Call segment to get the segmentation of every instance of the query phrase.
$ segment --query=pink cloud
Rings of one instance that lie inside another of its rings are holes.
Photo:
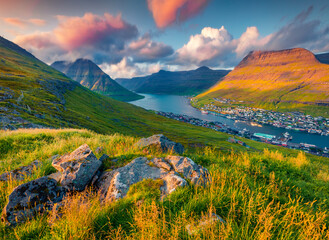
[[[145,34],[145,35],[136,40],[131,42],[126,50],[127,55],[131,55],[136,62],[150,62],[157,61],[161,58],[167,57],[168,56],[174,53],[174,51],[172,47],[160,42],[156,42],[151,40],[151,38],[149,34]]]
[[[3,20],[7,23],[11,25],[17,26],[18,27],[23,28],[27,25],[26,21],[23,20],[18,18],[4,18]]]
[[[138,32],[136,27],[127,23],[121,19],[121,15],[113,16],[107,13],[102,16],[95,15],[91,13],[87,13],[82,17],[74,17],[58,16],[59,26],[54,30],[54,34],[60,45],[65,49],[70,51],[78,48],[84,46],[96,44],[101,44],[102,46],[105,42],[109,45],[114,43],[117,41],[122,41],[136,36]]]
[[[37,19],[33,18],[35,19],[29,19],[28,21],[34,25],[39,26],[44,26],[46,23],[46,21],[42,19]]]
[[[158,28],[164,28],[178,21],[184,21],[189,18],[195,15],[203,9],[210,0],[148,0],[148,7],[151,12]]]
[[[18,18],[6,18],[2,19],[8,24],[22,28],[24,28],[28,26],[28,25],[43,26],[46,24],[46,21],[41,19],[37,19],[35,18],[26,20]]]
[[[30,49],[38,49],[38,50],[46,48],[55,46],[56,44],[54,41],[54,40],[53,36],[51,32],[37,32],[32,34],[26,35],[17,36],[14,42],[21,46],[26,47],[27,47]]]

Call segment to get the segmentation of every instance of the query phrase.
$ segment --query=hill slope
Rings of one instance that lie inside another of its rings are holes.
[[[143,97],[130,91],[121,86],[100,69],[97,65],[90,60],[86,59],[78,59],[74,62],[68,62],[62,61],[54,62],[51,66],[57,70],[65,74],[72,79],[78,82],[82,85],[92,90],[101,94],[106,95],[118,100],[127,101],[137,100]]]
[[[9,129],[37,127],[70,128],[83,128],[103,133],[120,133],[135,136],[149,136],[156,133],[162,133],[174,140],[179,140],[186,145],[205,144],[218,144],[223,149],[245,149],[227,142],[228,135],[220,133],[207,129],[190,125],[159,116],[134,105],[118,101],[96,93],[82,86],[34,57],[23,49],[4,38],[0,38],[0,129]],[[265,145],[249,141],[248,145],[263,148]]]
[[[190,71],[182,71],[174,72],[161,70],[157,73],[148,76],[142,77],[137,77],[130,79],[116,79],[116,81],[125,87],[133,91],[144,93],[166,94],[189,95],[198,94],[214,85],[220,79],[230,72],[227,70],[212,70],[207,67],[201,67],[197,69]]]
[[[326,64],[329,64],[329,53],[323,53],[321,54],[316,54],[315,56],[319,62]]]
[[[313,54],[305,49],[298,48],[289,50],[275,51],[255,51],[248,54],[239,64],[235,69],[213,87],[204,93],[196,97],[201,101],[206,102],[216,97],[220,97],[243,101],[247,105],[255,106],[277,110],[299,110],[309,112],[316,115],[320,114],[328,116],[329,96],[329,66],[324,64],[319,63]]]

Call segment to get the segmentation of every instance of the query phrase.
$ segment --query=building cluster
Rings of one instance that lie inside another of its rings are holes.
[[[220,107],[213,104],[207,104],[200,110],[207,111],[222,114],[230,119],[244,121],[248,121],[257,124],[266,124],[271,125],[275,127],[288,129],[291,130],[302,131],[314,134],[318,134],[322,135],[329,136],[329,118],[319,117],[314,117],[298,112],[289,112],[285,113],[270,111],[262,109],[242,106],[228,107]]]
[[[185,115],[158,111],[157,114],[168,118],[191,124],[197,126],[209,128],[218,131],[250,139],[257,141],[280,146],[292,149],[299,149],[312,154],[320,156],[329,157],[329,152],[327,148],[323,149],[311,144],[301,143],[296,143],[288,142],[291,140],[290,136],[286,135],[278,137],[273,135],[266,134],[260,133],[252,133],[246,129],[241,130],[230,127],[223,123],[219,122],[210,122],[196,118]],[[232,137],[228,139],[229,142],[236,143],[249,148],[245,143]]]

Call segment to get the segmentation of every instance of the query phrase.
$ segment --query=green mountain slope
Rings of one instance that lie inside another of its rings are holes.
[[[193,95],[198,94],[209,88],[215,84],[220,79],[231,71],[225,70],[213,70],[206,67],[201,67],[197,69],[189,71],[180,71],[174,72],[161,70],[157,73],[148,76],[142,77],[137,77],[130,79],[116,79],[116,81],[125,87],[133,91],[141,93],[167,94],[186,95]]]
[[[104,95],[109,96],[115,99],[123,101],[131,101],[143,98],[143,97],[128,90],[120,85],[109,76],[105,73],[94,63],[90,60],[86,59],[78,59],[74,62],[70,62],[60,61],[54,62],[51,66],[57,70],[65,74],[72,79],[78,82],[82,85],[94,91]]]
[[[204,93],[200,94],[197,98],[201,102],[205,103],[219,97],[242,101],[244,105],[253,106],[274,110],[293,111],[297,110],[316,115],[329,116],[329,66],[319,62],[312,53],[305,49],[298,48],[278,51],[256,51],[249,54],[242,60],[236,68],[210,89]]]
[[[211,144],[218,144],[223,150],[232,148],[243,149],[243,147],[226,142],[228,135],[200,127],[196,127],[156,115],[139,107],[110,98],[96,93],[68,78],[63,74],[45,64],[23,50],[5,39],[1,37],[0,46],[0,129],[14,129],[24,127],[84,128],[101,133],[119,133],[136,136],[148,136],[155,133],[162,133],[175,140],[179,140],[186,145]],[[264,147],[264,145],[250,141],[250,145]]]

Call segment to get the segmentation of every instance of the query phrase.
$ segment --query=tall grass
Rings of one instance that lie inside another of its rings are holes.
[[[188,149],[184,154],[210,170],[211,182],[205,187],[190,186],[179,189],[162,200],[157,189],[161,182],[146,180],[132,187],[126,198],[110,204],[100,203],[98,194],[92,189],[66,197],[64,206],[53,210],[47,215],[41,215],[15,228],[6,228],[1,222],[0,227],[0,238],[5,239],[325,239],[329,239],[328,223],[329,219],[328,212],[329,185],[328,181],[329,165],[327,161],[319,161],[315,158],[310,158],[299,152],[288,156],[282,153],[266,149],[262,152],[236,152],[224,153],[214,147]],[[83,130],[53,130],[48,132],[28,131],[1,134],[0,139],[9,141],[16,151],[10,150],[0,158],[5,164],[0,173],[8,169],[13,169],[21,165],[17,158],[25,164],[37,158],[45,164],[25,181],[11,181],[7,183],[0,183],[0,206],[4,206],[11,191],[15,186],[53,171],[48,159],[53,155],[72,151],[81,144],[86,143],[94,150],[98,147],[103,147],[103,151],[97,154],[97,158],[104,153],[119,160],[115,166],[121,166],[139,156],[150,157],[163,154],[156,152],[143,151],[135,148],[134,143],[139,139],[117,135],[102,135]],[[225,223],[218,221],[200,227],[198,222],[215,212],[224,219]],[[188,233],[186,225],[194,226],[192,237]],[[112,168],[114,163],[106,162],[104,168]],[[28,148],[25,144],[24,139],[33,140]]]

